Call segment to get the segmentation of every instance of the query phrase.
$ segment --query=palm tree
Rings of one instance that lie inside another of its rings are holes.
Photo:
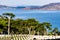
[[[16,16],[12,13],[3,13],[3,16],[7,18],[8,18],[8,36],[10,33],[10,22],[11,18],[15,17]]]

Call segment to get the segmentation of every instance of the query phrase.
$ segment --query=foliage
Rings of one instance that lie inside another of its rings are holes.
[[[19,19],[12,19],[12,17],[14,17],[16,16],[12,13],[3,13],[3,15],[1,15],[0,22],[0,33],[3,32],[5,32],[3,31],[7,32],[7,30],[8,21],[6,17],[11,16],[9,17],[11,17],[11,19],[10,22],[11,20],[10,25],[10,34],[38,34],[41,35],[39,34],[44,35],[50,32],[47,31],[51,30],[52,30],[52,25],[51,24],[47,22],[43,22],[41,23],[35,19],[34,18],[26,19],[27,20]],[[52,34],[53,32],[57,32],[59,30],[55,28],[52,32],[49,33]],[[5,17],[3,17],[4,15]],[[49,30],[47,30],[47,29],[48,29]],[[5,34],[6,34],[7,33],[5,33]],[[6,30],[6,31],[5,31],[5,30]]]

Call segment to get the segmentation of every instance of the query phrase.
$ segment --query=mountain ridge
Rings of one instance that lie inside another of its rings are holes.
[[[0,9],[17,9],[28,10],[60,10],[60,3],[51,3],[46,5],[40,6],[21,6],[13,7],[4,5],[0,5]]]

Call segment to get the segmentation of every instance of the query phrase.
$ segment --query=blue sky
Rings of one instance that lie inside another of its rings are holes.
[[[18,6],[25,5],[23,6],[28,5],[38,5],[39,6],[51,3],[60,2],[60,0],[0,0],[0,5],[4,5],[13,6]]]

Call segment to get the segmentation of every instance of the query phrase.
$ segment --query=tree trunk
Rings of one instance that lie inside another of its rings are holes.
[[[10,16],[8,19],[8,36],[10,33]]]
[[[30,35],[30,28],[28,28],[29,33]]]

